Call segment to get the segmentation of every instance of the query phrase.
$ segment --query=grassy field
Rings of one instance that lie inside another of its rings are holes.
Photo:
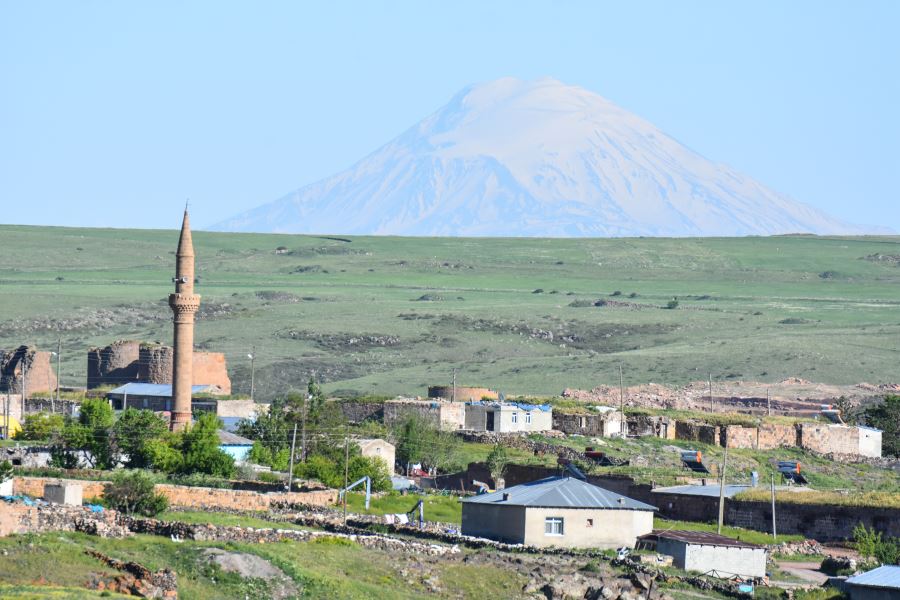
[[[223,571],[202,557],[208,547],[258,555],[283,571],[298,588],[298,598],[324,598],[354,600],[377,598],[413,599],[431,597],[488,599],[500,597],[517,598],[524,582],[521,576],[490,565],[470,565],[460,561],[435,561],[428,571],[441,580],[444,593],[430,593],[424,582],[405,579],[401,571],[414,565],[419,558],[365,548],[349,541],[326,538],[310,543],[285,542],[270,544],[222,544],[195,542],[174,543],[164,538],[140,535],[125,539],[103,539],[81,534],[54,533],[0,538],[0,592],[4,598],[88,598],[101,597],[99,593],[76,592],[94,573],[110,575],[112,571],[84,553],[84,549],[93,548],[120,560],[134,560],[151,569],[172,568],[178,573],[179,597],[186,600],[272,598],[270,584],[258,578],[245,578]],[[44,595],[39,585],[55,586]]]
[[[564,388],[617,382],[618,365],[624,365],[627,383],[679,383],[706,378],[775,381],[791,375],[829,383],[881,382],[894,375],[900,344],[900,237],[841,238],[791,237],[720,239],[479,239],[359,237],[342,239],[308,236],[200,233],[194,235],[202,307],[195,338],[200,348],[226,352],[236,391],[249,391],[249,352],[255,346],[258,396],[265,397],[302,384],[311,374],[326,382],[328,392],[420,395],[428,384],[449,382],[451,368],[459,369],[458,383],[484,385],[517,394],[557,394]],[[10,251],[0,255],[0,349],[28,343],[47,349],[63,339],[63,384],[84,384],[86,348],[121,338],[171,341],[171,316],[164,300],[171,289],[177,232],[0,226],[0,234]],[[662,308],[675,296],[680,301],[677,309]],[[593,307],[598,298],[620,303]]]
[[[722,535],[749,543],[762,545],[805,540],[802,535],[778,535],[776,542],[771,534],[737,527],[723,526]],[[703,523],[683,521],[677,521],[654,518],[654,529],[663,530],[673,530],[696,531],[717,533],[717,523]]]
[[[430,521],[460,524],[461,520],[462,505],[458,496],[425,495],[427,496],[390,494],[370,500],[370,510],[365,511],[365,499],[364,494],[350,492],[348,496],[348,512],[377,515],[405,513],[413,508],[420,499],[424,499],[424,512],[426,520]]]

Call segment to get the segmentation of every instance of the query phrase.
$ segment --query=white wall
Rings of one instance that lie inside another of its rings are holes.
[[[705,573],[714,570],[723,576],[739,575],[746,577],[764,577],[766,568],[766,552],[764,548],[743,548],[694,544],[662,538],[658,542],[657,551],[662,554],[673,556],[675,566],[690,571]]]

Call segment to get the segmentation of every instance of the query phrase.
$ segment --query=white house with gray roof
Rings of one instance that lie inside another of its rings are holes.
[[[563,476],[546,478],[502,490],[465,499],[462,504],[462,534],[486,538],[508,543],[540,547],[601,548],[633,547],[638,537],[651,532],[653,528],[654,507],[575,478]]]

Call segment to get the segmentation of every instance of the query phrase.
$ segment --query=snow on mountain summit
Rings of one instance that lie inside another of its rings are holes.
[[[862,233],[861,229],[832,218],[811,206],[796,202],[723,165],[705,159],[645,121],[592,92],[547,78],[530,82],[505,78],[463,89],[442,108],[346,170],[218,224],[214,229],[226,231],[411,235],[422,236],[729,236],[792,233]]]

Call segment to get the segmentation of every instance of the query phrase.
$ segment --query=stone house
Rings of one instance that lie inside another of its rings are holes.
[[[519,403],[481,402],[465,403],[465,429],[476,431],[490,431],[502,433],[521,432],[539,432],[553,429],[553,414],[552,407],[548,405],[534,405]]]
[[[766,568],[766,548],[708,532],[674,530],[654,532],[641,538],[638,543],[639,547],[654,550],[659,553],[673,557],[673,563],[676,567],[686,570],[728,579],[736,576],[746,578],[761,578],[765,576]]]
[[[356,443],[360,448],[362,456],[379,458],[387,465],[389,475],[393,475],[395,471],[396,453],[396,449],[394,445],[380,438],[371,438],[367,439],[359,439]]]
[[[555,476],[468,498],[462,501],[462,535],[486,538],[508,543],[541,547],[602,548],[634,547],[637,538],[650,532],[653,526],[654,507],[575,478]]]
[[[623,416],[621,412],[611,407],[593,407],[598,412],[588,413],[563,413],[558,410],[554,411],[552,419],[553,429],[568,434],[575,434],[598,437],[617,437],[623,435]]]
[[[465,424],[465,404],[461,402],[449,402],[437,399],[422,400],[418,399],[405,399],[386,400],[383,409],[383,416],[385,425],[392,427],[402,422],[410,416],[418,416],[431,424],[444,430],[453,431],[463,429]]]

